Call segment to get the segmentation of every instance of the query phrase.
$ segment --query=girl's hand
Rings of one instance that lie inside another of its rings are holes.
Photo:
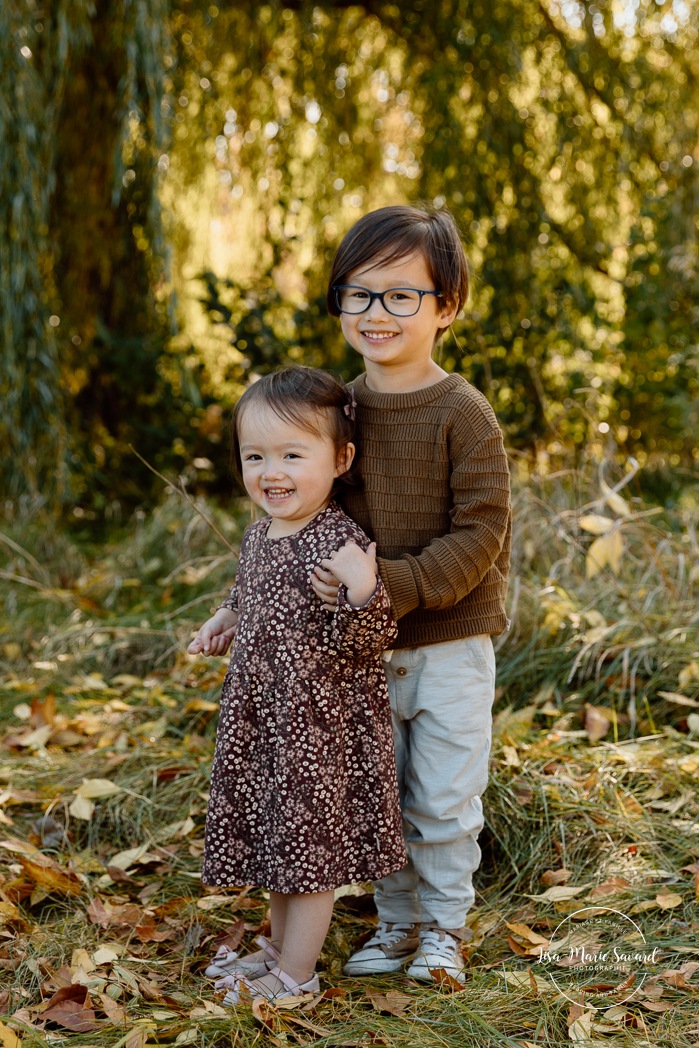
[[[367,603],[374,594],[376,587],[376,544],[372,542],[365,553],[355,542],[349,541],[334,553],[332,557],[321,561],[321,567],[330,571],[345,587],[348,602],[355,607],[359,607]]]
[[[237,623],[237,613],[225,608],[219,610],[201,626],[195,637],[188,647],[188,653],[194,655],[199,654],[219,656],[226,653],[234,637]]]

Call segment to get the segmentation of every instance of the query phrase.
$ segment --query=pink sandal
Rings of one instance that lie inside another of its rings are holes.
[[[215,989],[224,989],[228,990],[222,1002],[224,1006],[235,1006],[239,1003],[241,986],[245,988],[251,998],[264,998],[271,1002],[280,1001],[305,994],[319,992],[320,988],[318,977],[316,973],[306,982],[299,984],[290,976],[277,966],[263,974],[274,975],[285,989],[266,993],[256,982],[241,974],[236,973],[222,978],[215,983]]]
[[[281,960],[279,951],[272,942],[262,936],[255,938],[256,944],[267,954],[267,958],[260,961],[249,961],[244,957],[239,957],[236,951],[225,945],[220,946],[211,963],[205,970],[205,976],[219,979],[237,974],[254,979],[266,974]]]

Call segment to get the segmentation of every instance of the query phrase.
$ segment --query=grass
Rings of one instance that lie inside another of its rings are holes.
[[[485,799],[486,818],[464,989],[420,986],[403,975],[351,981],[341,968],[357,937],[368,933],[376,919],[369,887],[340,898],[321,960],[323,996],[291,1010],[243,1007],[224,1014],[201,972],[221,934],[243,935],[244,945],[266,925],[265,892],[202,890],[198,876],[218,696],[225,665],[184,656],[187,638],[226,588],[235,560],[193,508],[169,494],[155,514],[140,517],[101,550],[36,520],[7,520],[0,580],[6,623],[0,638],[0,977],[0,1044],[45,1044],[135,1048],[158,1044],[371,1046],[442,1048],[587,1044],[699,1046],[699,913],[699,717],[696,540],[689,513],[666,514],[619,489],[617,502],[595,478],[571,474],[531,481],[517,493],[511,631],[498,642],[499,669],[490,783]],[[578,1008],[563,995],[537,956],[536,941],[548,943],[566,914],[590,906],[618,911],[636,921],[658,958],[641,992],[615,1009]],[[603,517],[623,541],[618,563],[594,570],[589,517]],[[227,541],[236,546],[248,513],[243,505],[230,515],[207,507]]]

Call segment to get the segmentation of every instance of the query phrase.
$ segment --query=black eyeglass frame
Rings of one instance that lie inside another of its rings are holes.
[[[380,301],[382,306],[390,315],[406,317],[418,315],[424,295],[432,295],[436,297],[441,297],[441,292],[430,290],[423,290],[411,287],[396,287],[390,288],[383,292],[374,292],[360,285],[334,285],[330,288],[334,295],[335,305],[339,312],[348,315],[360,315],[368,311],[376,298]],[[384,301],[384,296],[396,291],[408,291],[419,294],[419,300],[417,308],[413,313],[404,313],[400,314],[394,313]],[[364,309],[357,311],[349,311],[341,308],[339,291],[356,289],[364,292],[370,297]]]

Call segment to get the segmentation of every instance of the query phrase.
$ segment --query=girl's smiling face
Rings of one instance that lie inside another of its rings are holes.
[[[338,453],[322,413],[312,420],[317,423],[318,430],[307,429],[276,414],[272,409],[252,405],[243,411],[238,423],[240,452],[244,485],[251,499],[273,519],[267,534],[273,538],[293,534],[300,530],[328,505],[335,480],[350,467],[355,447],[348,443]]]
[[[386,310],[378,299],[374,299],[367,311],[360,314],[341,314],[341,325],[344,336],[350,344],[364,359],[369,382],[383,373],[395,372],[418,377],[435,365],[431,358],[436,337],[453,322],[457,309],[445,306],[442,300],[432,295],[425,295],[422,299],[419,311],[411,317],[394,316]],[[419,253],[385,264],[379,259],[353,270],[343,282],[377,292],[383,292],[391,288],[407,288],[436,291],[424,256]]]

